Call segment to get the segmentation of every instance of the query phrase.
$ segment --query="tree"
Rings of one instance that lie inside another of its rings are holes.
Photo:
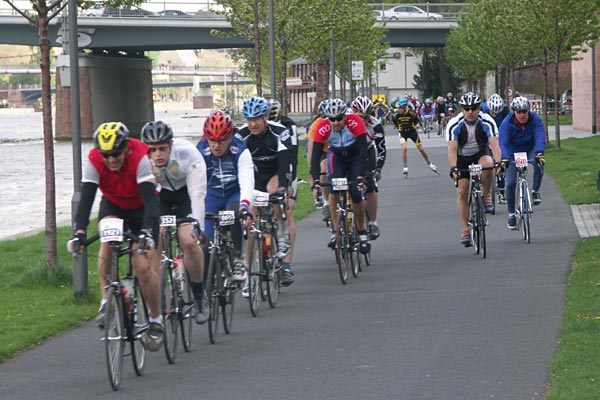
[[[55,170],[52,123],[50,60],[51,45],[48,32],[49,22],[65,9],[68,3],[62,0],[55,0],[48,2],[44,0],[30,1],[31,9],[19,9],[14,0],[2,0],[22,16],[32,25],[38,28],[40,53],[40,65],[42,84],[42,109],[45,165],[46,208],[45,213],[45,260],[47,267],[52,268],[57,263],[56,210]],[[140,1],[106,1],[106,5],[118,6],[127,3],[139,5]],[[78,0],[78,4],[84,8],[90,7],[94,2],[90,1],[84,1]]]

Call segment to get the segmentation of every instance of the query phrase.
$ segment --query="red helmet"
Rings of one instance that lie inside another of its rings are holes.
[[[212,112],[206,120],[203,129],[204,135],[207,139],[215,141],[223,140],[227,139],[232,136],[234,130],[234,126],[232,120],[230,116],[221,110],[217,110]]]

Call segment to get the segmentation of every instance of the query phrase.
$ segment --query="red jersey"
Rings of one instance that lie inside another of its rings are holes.
[[[333,131],[330,121],[327,118],[320,122],[316,129],[314,139],[315,143],[328,143],[331,149],[346,149],[352,146],[356,142],[356,138],[366,133],[367,131],[363,119],[359,116],[355,114],[346,114],[346,121],[344,126],[341,131]]]
[[[105,164],[99,150],[95,148],[91,150],[88,157],[90,162],[94,167],[98,174],[98,186],[104,197],[113,204],[120,208],[127,210],[137,209],[143,207],[143,202],[139,188],[139,182],[142,182],[153,176],[150,169],[150,176],[138,177],[138,167],[143,160],[149,163],[147,156],[149,148],[146,144],[138,140],[130,138],[129,140],[124,162],[120,170],[116,172],[110,170]]]

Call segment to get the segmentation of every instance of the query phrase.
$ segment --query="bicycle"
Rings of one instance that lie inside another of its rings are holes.
[[[514,161],[517,172],[517,188],[518,200],[515,212],[517,219],[517,226],[519,230],[522,230],[523,239],[530,243],[531,241],[531,214],[533,213],[530,190],[527,180],[527,165],[530,161],[532,164],[536,160],[528,160],[526,152],[514,153]]]
[[[164,319],[165,335],[164,345],[166,358],[170,364],[174,363],[177,355],[178,332],[180,328],[182,342],[185,352],[189,352],[191,348],[192,332],[194,313],[194,304],[189,275],[185,269],[183,258],[183,252],[179,242],[178,231],[178,226],[183,223],[192,223],[199,238],[198,222],[193,218],[178,218],[174,215],[163,215],[160,218],[161,238],[163,245],[161,267],[162,274],[161,279],[161,307]]]
[[[261,300],[268,300],[269,306],[273,309],[277,304],[280,287],[280,276],[283,268],[281,260],[277,257],[278,249],[277,237],[278,225],[272,204],[281,207],[283,217],[285,221],[285,199],[276,194],[270,196],[268,193],[254,190],[254,205],[256,209],[256,217],[251,227],[250,250],[250,256],[248,268],[249,304],[251,313],[255,318],[258,314]],[[266,284],[266,291],[262,286]]]
[[[339,274],[342,284],[346,284],[350,270],[354,278],[357,278],[361,267],[360,253],[358,248],[360,244],[354,218],[354,213],[352,209],[352,201],[348,194],[349,184],[357,184],[353,182],[348,183],[347,178],[331,178],[331,185],[332,189],[340,192],[339,200],[336,206],[336,210],[338,221],[338,228],[336,233],[335,248],[335,256]]]
[[[484,167],[480,164],[471,164],[468,169],[458,169],[454,172],[463,173],[470,173],[469,184],[468,213],[468,222],[473,245],[474,245],[476,254],[480,254],[482,258],[486,258],[487,254],[486,239],[486,234],[485,229],[488,223],[485,214],[485,206],[483,198],[483,193],[482,174],[484,170],[491,170],[495,167]],[[458,186],[458,176],[455,175],[454,182],[455,186]]]
[[[214,222],[214,228],[213,237],[209,245],[209,261],[207,273],[207,283],[206,288],[210,313],[208,321],[208,330],[210,342],[215,345],[218,328],[219,315],[222,316],[224,332],[230,335],[232,328],[235,294],[240,288],[240,284],[232,280],[234,260],[234,246],[233,241],[227,231],[229,226],[234,225],[236,216],[234,210],[221,210],[218,214],[206,213],[205,220]]]
[[[114,392],[119,389],[121,382],[123,356],[131,356],[136,375],[141,376],[144,370],[146,357],[145,336],[149,328],[148,318],[149,314],[138,280],[134,274],[132,262],[133,243],[139,239],[128,230],[124,232],[123,228],[124,220],[116,218],[105,218],[99,222],[99,233],[90,238],[84,243],[69,242],[68,247],[73,247],[73,253],[78,254],[80,245],[87,247],[99,239],[103,243],[108,243],[110,250],[110,275],[106,277],[109,283],[106,287],[108,289],[103,338],[109,379]],[[124,277],[119,278],[119,258],[128,255],[127,271]],[[130,343],[130,353],[125,354],[125,345]],[[144,252],[142,244],[140,244],[139,252]]]

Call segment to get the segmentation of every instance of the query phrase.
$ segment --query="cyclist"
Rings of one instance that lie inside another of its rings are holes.
[[[530,110],[530,102],[526,97],[518,96],[511,101],[511,111],[500,126],[500,146],[502,154],[502,164],[509,167],[506,170],[506,197],[509,216],[508,223],[509,230],[517,230],[515,211],[515,194],[517,170],[513,163],[508,161],[514,159],[514,152],[527,152],[529,161],[535,158],[533,184],[531,197],[533,205],[539,205],[541,201],[541,196],[539,192],[543,175],[545,143],[545,133],[542,119],[535,113]]]
[[[495,93],[488,98],[487,104],[487,112],[494,120],[498,128],[500,127],[503,120],[510,112],[508,108],[505,104],[501,96]],[[497,180],[496,181],[497,186],[499,195],[498,194],[499,202],[502,204],[506,202],[505,191],[505,181],[504,174],[500,173],[496,175]]]
[[[387,118],[390,113],[391,109],[385,103],[384,99],[379,97],[377,101],[374,105],[374,114],[376,118],[381,122],[379,123],[385,124]]]
[[[330,99],[325,100],[321,101],[318,107],[318,115],[308,131],[307,138],[307,162],[309,171],[311,171],[311,160],[314,142],[314,138],[317,127],[321,121],[328,119],[325,113],[325,109]],[[321,188],[322,192],[322,218],[324,222],[330,219],[329,199],[329,189],[326,185]],[[326,171],[326,167],[325,154],[326,154],[328,146],[326,142],[324,145],[323,154],[320,164],[320,182],[325,183],[327,179],[325,175]],[[311,173],[309,172],[309,182],[312,186],[314,184]],[[317,198],[316,192],[312,194]]]
[[[220,110],[215,110],[209,115],[203,126],[203,136],[196,147],[202,156],[206,165],[207,183],[207,191],[205,203],[206,212],[216,214],[222,210],[229,210],[236,211],[238,216],[231,230],[236,260],[231,281],[242,282],[246,280],[247,263],[245,266],[242,260],[242,232],[240,220],[245,221],[250,217],[249,209],[252,201],[254,186],[254,167],[251,155],[242,140],[234,135],[234,125],[230,116]],[[208,238],[212,238],[214,233],[214,222],[205,220],[205,232]]]
[[[290,159],[292,144],[291,133],[286,127],[278,123],[268,120],[270,109],[267,100],[261,97],[253,97],[243,102],[242,115],[247,123],[239,129],[238,134],[242,139],[250,152],[255,166],[255,189],[284,197],[288,189],[292,170]],[[278,258],[283,259],[288,255],[290,243],[290,237],[287,226],[279,207],[275,207],[275,213],[279,222],[278,241]],[[285,280],[289,286],[292,279],[292,270],[283,268],[282,285]]]
[[[365,176],[367,141],[367,130],[361,117],[353,114],[346,114],[347,106],[343,100],[337,98],[331,100],[324,109],[328,119],[320,123],[315,134],[311,163],[311,171],[315,187],[319,186],[318,175],[319,167],[325,142],[329,144],[327,155],[327,175],[328,179],[346,177],[350,182],[354,181],[358,184],[350,186],[350,193],[360,241],[359,251],[364,254],[370,252],[370,245],[365,223],[365,203],[362,198],[362,183]],[[340,195],[335,190],[331,190],[329,196],[329,204],[331,216],[335,214]],[[329,248],[335,247],[335,232],[327,243]],[[338,222],[336,218],[332,218],[333,224],[333,231],[337,232]]]
[[[149,155],[154,167],[154,173],[160,186],[159,197],[162,215],[169,215],[175,213],[177,218],[185,218],[191,216],[198,221],[202,230],[204,219],[204,199],[206,195],[206,166],[203,159],[192,144],[184,139],[173,139],[173,132],[171,126],[161,121],[152,121],[145,124],[141,131],[141,139],[149,148]],[[193,225],[189,223],[183,223],[178,226],[178,232],[179,242],[184,251],[183,260],[190,277],[190,282],[195,304],[195,321],[199,324],[205,323],[209,315],[203,287],[204,267],[204,255],[199,243],[200,238],[193,233]],[[162,243],[159,242],[159,250],[162,250]]]
[[[456,100],[451,92],[448,92],[445,101],[447,113],[449,118],[452,118],[457,108],[456,101]]]
[[[380,233],[377,221],[378,197],[378,190],[377,183],[381,178],[381,173],[386,157],[386,147],[384,131],[383,127],[376,118],[371,115],[373,108],[373,102],[367,97],[363,96],[359,96],[351,103],[352,111],[363,119],[367,130],[367,154],[366,167],[368,172],[366,176],[366,189],[365,193],[366,207],[366,211],[368,219],[367,228],[370,240],[375,240],[379,237]]]
[[[435,106],[430,98],[426,98],[423,104],[420,109],[420,114],[424,124],[426,131],[430,131],[433,129],[432,125],[435,114],[436,113]]]
[[[99,187],[102,194],[98,215],[99,220],[116,217],[125,220],[134,234],[139,235],[139,243],[134,244],[134,248],[142,247],[147,250],[142,254],[137,251],[132,252],[133,265],[145,299],[150,309],[148,339],[145,344],[149,351],[157,351],[161,346],[164,336],[163,318],[161,313],[160,299],[159,259],[154,248],[154,239],[158,233],[159,205],[156,193],[156,179],[153,174],[150,160],[147,156],[149,147],[137,139],[129,138],[129,131],[122,122],[109,122],[99,125],[94,134],[94,148],[90,150],[82,175],[81,200],[75,215],[75,226],[73,238],[74,246],[86,240],[86,232],[95,195]],[[106,306],[110,271],[109,248],[108,243],[101,243],[98,258],[101,291],[102,297],[99,310],[95,319],[96,325],[102,329],[105,323]]]
[[[437,99],[435,107],[435,111],[438,127],[438,136],[442,136],[443,125],[444,120],[445,118],[447,122],[447,114],[445,101],[444,97],[440,96]]]
[[[472,242],[468,222],[469,174],[458,174],[457,169],[467,169],[470,164],[480,164],[485,168],[494,167],[494,160],[491,155],[494,148],[494,154],[498,154],[497,139],[494,135],[491,125],[482,121],[479,117],[480,97],[471,91],[462,96],[459,102],[463,110],[462,115],[458,115],[450,122],[446,139],[448,143],[448,160],[450,167],[450,178],[458,178],[457,197],[457,209],[462,231],[460,241],[465,247],[471,246]],[[482,177],[484,192],[484,200],[486,212],[491,212],[493,208],[492,201],[489,195],[489,189],[491,184],[492,170],[485,170]],[[451,123],[456,119],[458,123]]]
[[[298,190],[297,168],[298,156],[298,149],[297,126],[295,122],[290,118],[281,114],[281,103],[275,99],[270,99],[269,102],[270,109],[269,120],[279,123],[287,128],[291,135],[291,148],[290,159],[292,169],[290,183],[290,190],[288,198],[288,208],[286,211],[286,216],[290,241],[290,247],[288,253],[282,261],[283,270],[284,270],[281,281],[282,286],[289,286],[293,281],[291,269],[291,264],[296,236],[296,224],[294,214]]]
[[[392,120],[399,133],[402,152],[403,169],[403,173],[406,177],[408,173],[407,156],[407,140],[411,139],[414,143],[426,162],[429,168],[433,171],[437,173],[437,168],[430,160],[421,142],[415,127],[419,124],[419,119],[416,113],[408,109],[408,99],[405,97],[399,100],[396,104],[396,113],[393,115]]]

